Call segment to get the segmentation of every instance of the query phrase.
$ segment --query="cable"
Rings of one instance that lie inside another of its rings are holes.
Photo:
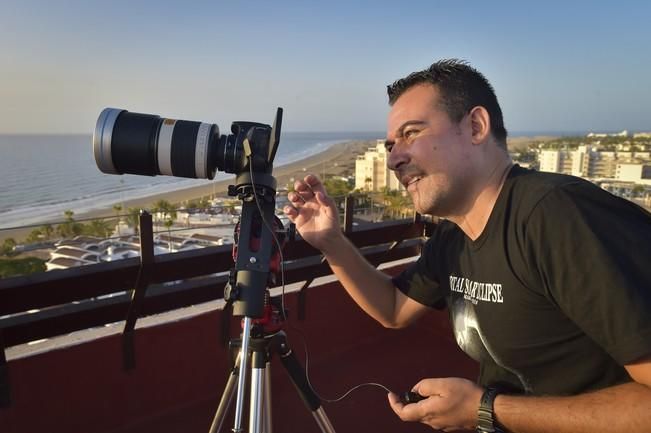
[[[251,158],[249,154],[249,166],[254,199],[264,225],[271,234],[278,249],[280,258],[281,290],[281,309],[284,322],[288,323],[292,329],[296,331],[301,337],[303,341],[305,356],[305,372],[307,384],[313,393],[322,401],[329,403],[334,403],[339,402],[346,398],[353,392],[363,387],[373,386],[381,388],[388,393],[392,392],[389,388],[382,384],[374,382],[368,382],[359,384],[351,388],[339,397],[332,399],[328,399],[323,397],[316,391],[309,378],[309,357],[307,339],[302,331],[288,322],[285,312],[285,296],[284,259],[280,242],[277,237],[275,232],[265,218],[263,211],[255,191],[255,183]]]
[[[275,243],[279,254],[280,260],[281,292],[281,312],[283,317],[283,321],[288,322],[285,310],[285,299],[284,258],[282,250],[282,246],[276,235],[276,233],[267,221],[262,208],[259,202],[255,189],[256,184],[255,184],[252,160],[249,154],[249,166],[254,199],[263,223],[264,225],[271,234]]]

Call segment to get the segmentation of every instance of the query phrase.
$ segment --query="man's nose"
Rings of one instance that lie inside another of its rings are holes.
[[[399,146],[394,145],[392,149],[388,154],[387,163],[388,168],[392,170],[398,170],[401,166],[409,162],[408,154],[402,150]]]

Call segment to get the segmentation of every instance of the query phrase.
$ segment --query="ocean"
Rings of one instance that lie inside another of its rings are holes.
[[[20,227],[48,222],[62,222],[66,210],[80,213],[103,207],[126,200],[193,186],[211,184],[211,180],[186,179],[163,176],[110,175],[100,172],[96,165],[92,150],[92,137],[88,135],[0,135],[0,229]],[[319,133],[283,132],[273,167],[278,167],[316,154],[339,142],[354,140],[371,140],[382,137],[384,133],[337,132]],[[215,179],[227,179],[235,175],[218,172]]]

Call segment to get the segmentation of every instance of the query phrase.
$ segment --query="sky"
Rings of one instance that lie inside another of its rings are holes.
[[[493,85],[501,104],[507,129],[512,132],[637,131],[651,131],[651,1],[459,1],[453,0],[403,1],[238,1],[232,0],[190,1],[0,0],[0,133],[92,133],[102,108],[112,107],[168,117],[217,123],[224,133],[236,119],[272,123],[276,107],[284,107],[284,131],[385,131],[387,111],[386,85],[441,58],[460,58],[479,69]]]

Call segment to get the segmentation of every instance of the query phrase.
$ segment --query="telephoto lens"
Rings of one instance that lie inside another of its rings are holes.
[[[217,166],[217,152],[220,137],[218,125],[199,122],[162,118],[156,115],[135,113],[113,108],[105,108],[99,116],[93,136],[93,150],[98,169],[107,174],[167,175],[180,177],[213,179]]]

